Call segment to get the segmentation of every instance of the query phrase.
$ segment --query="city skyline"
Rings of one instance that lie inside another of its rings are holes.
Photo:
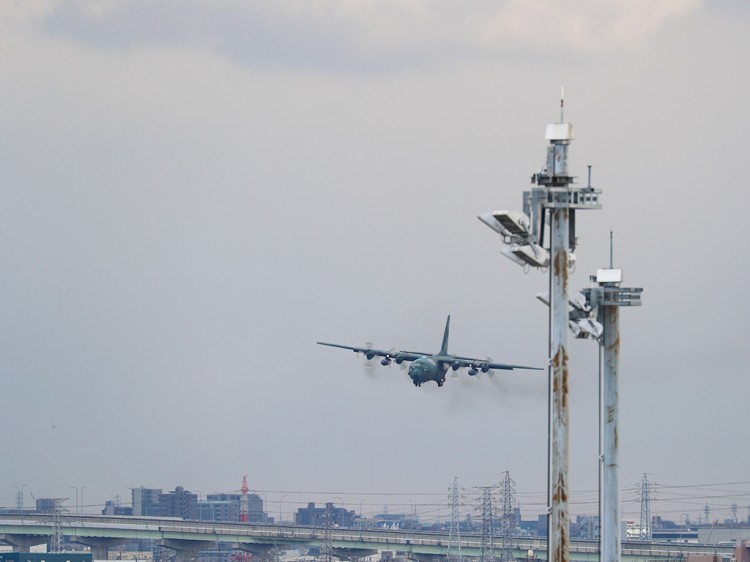
[[[263,503],[263,511],[274,520],[293,520],[297,509],[304,508],[311,502],[321,506],[328,502],[366,517],[387,513],[413,515],[426,522],[444,522],[451,515],[448,494],[421,492],[414,493],[297,491],[286,490],[250,490],[250,494],[259,497]],[[683,525],[687,519],[691,524],[726,523],[736,515],[738,523],[750,523],[750,505],[738,503],[750,487],[750,481],[729,483],[707,483],[669,487],[653,483],[654,492],[651,502],[651,515]],[[520,492],[515,493],[516,504],[524,520],[533,520],[545,513],[544,492]],[[597,490],[574,491],[571,506],[571,516],[596,516]],[[640,512],[637,484],[622,487],[623,520],[638,520]],[[474,515],[481,498],[481,486],[462,489],[460,508],[463,517]],[[62,507],[68,512],[97,514],[104,507],[103,503],[74,504],[75,498],[68,498]],[[207,502],[212,495],[239,495],[239,490],[205,492],[186,487],[186,491],[197,495],[197,502]],[[134,506],[128,496],[119,500],[119,506]],[[146,487],[144,489],[167,493],[169,489],[155,489]],[[704,521],[706,506],[709,510],[709,522]],[[681,508],[663,508],[677,502]],[[10,508],[16,505],[8,503],[3,507]],[[28,503],[24,509],[33,509]],[[113,497],[105,501],[115,501]],[[373,498],[383,498],[379,502]]]

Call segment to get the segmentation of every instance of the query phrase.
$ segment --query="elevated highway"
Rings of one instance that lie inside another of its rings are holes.
[[[156,541],[162,546],[176,550],[182,558],[194,558],[198,551],[216,548],[217,543],[230,543],[232,547],[262,555],[273,549],[285,550],[309,547],[322,547],[326,538],[324,529],[300,526],[226,523],[153,518],[98,516],[60,515],[56,521],[61,534],[92,548],[95,559],[106,559],[108,549],[132,539],[147,539]],[[336,556],[350,559],[384,550],[401,552],[411,559],[428,562],[447,555],[448,535],[443,533],[407,531],[334,528],[330,530],[330,543]],[[728,559],[734,557],[734,547],[726,545],[704,545],[683,543],[623,542],[623,557],[627,562],[676,561],[683,560],[689,555],[716,555]],[[23,551],[31,546],[48,542],[56,529],[55,515],[25,514],[23,515],[0,515],[0,539]],[[528,550],[533,550],[536,559],[546,560],[546,540],[523,537],[513,538],[514,557],[526,559]],[[571,541],[571,561],[592,562],[599,560],[599,548],[595,541]],[[478,557],[480,553],[480,537],[476,535],[461,536],[461,554],[465,557]],[[500,541],[496,538],[495,549],[500,549]]]

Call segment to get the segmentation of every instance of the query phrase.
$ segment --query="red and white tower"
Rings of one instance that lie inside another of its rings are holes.
[[[240,510],[239,521],[245,523],[249,522],[249,502],[248,493],[249,489],[247,483],[247,476],[243,476],[241,491],[240,506]]]

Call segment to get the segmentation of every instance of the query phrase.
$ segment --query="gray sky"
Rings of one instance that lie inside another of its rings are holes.
[[[559,86],[566,86],[566,116],[577,128],[570,169],[582,178],[591,163],[595,185],[603,189],[604,209],[580,215],[578,261],[572,286],[586,287],[589,274],[608,262],[608,229],[615,228],[615,264],[624,268],[627,285],[645,287],[643,307],[622,313],[621,445],[623,497],[628,500],[643,472],[662,486],[653,509],[675,519],[696,515],[711,494],[712,515],[720,519],[733,501],[747,506],[750,484],[682,490],[670,486],[748,481],[743,417],[750,388],[743,349],[748,330],[746,154],[750,80],[745,69],[750,11],[744,2],[684,0],[542,1],[355,0],[102,2],[38,0],[0,3],[0,148],[2,176],[0,215],[0,325],[5,423],[0,504],[15,504],[15,487],[26,483],[35,496],[75,496],[74,486],[85,487],[85,504],[96,504],[139,485],[172,489],[176,484],[205,493],[238,489],[243,473],[271,504],[341,499],[374,512],[389,502],[392,511],[441,501],[455,475],[465,488],[495,483],[507,469],[515,480],[524,517],[543,512],[546,464],[546,375],[519,371],[481,380],[449,379],[444,388],[415,389],[398,367],[366,373],[355,355],[315,346],[317,340],[437,351],[446,314],[453,314],[451,351],[510,363],[546,364],[546,310],[533,297],[547,285],[545,274],[524,271],[499,255],[498,238],[474,218],[481,211],[521,207],[521,192],[544,159],[546,123],[558,120]],[[571,459],[574,513],[592,512],[597,476],[596,345],[573,341]]]

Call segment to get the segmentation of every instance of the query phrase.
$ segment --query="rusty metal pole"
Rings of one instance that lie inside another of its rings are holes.
[[[643,288],[624,288],[620,286],[622,279],[622,270],[613,268],[610,256],[610,268],[597,270],[595,278],[599,287],[586,290],[588,303],[599,310],[598,317],[602,327],[602,334],[600,339],[602,364],[600,405],[601,457],[602,461],[601,504],[601,562],[621,562],[621,524],[619,478],[619,438],[618,434],[619,414],[619,368],[620,346],[619,309],[623,306],[640,306]]]
[[[551,500],[548,533],[548,554],[550,562],[569,562],[569,535],[570,521],[568,501],[569,443],[569,403],[568,399],[569,385],[569,360],[567,344],[568,322],[568,290],[569,208],[553,208],[551,212],[551,248],[552,286],[550,303],[552,308],[552,354],[551,358],[552,372],[552,406],[550,475],[551,479]]]
[[[552,562],[569,562],[569,531],[570,527],[569,500],[569,365],[568,342],[569,300],[568,282],[571,241],[571,194],[568,188],[574,179],[568,175],[568,148],[573,137],[572,128],[569,124],[562,123],[558,125],[550,125],[545,136],[550,142],[547,152],[547,176],[544,181],[547,193],[546,202],[550,218],[550,254],[551,280],[550,295],[551,317],[551,343],[552,395],[549,475],[551,492],[550,511],[548,525],[548,559]]]
[[[618,473],[619,468],[618,425],[619,412],[618,397],[619,354],[620,341],[619,326],[619,307],[615,305],[604,305],[601,316],[603,327],[602,347],[603,355],[603,485],[601,538],[602,544],[602,562],[621,562],[621,553],[620,497]]]

